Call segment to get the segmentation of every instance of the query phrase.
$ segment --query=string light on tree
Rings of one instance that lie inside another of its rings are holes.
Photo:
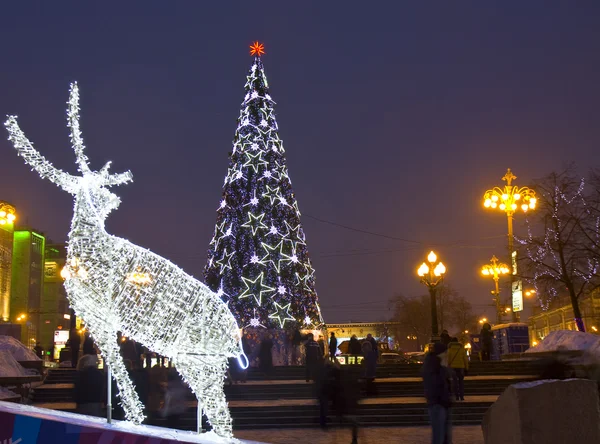
[[[108,234],[105,229],[105,218],[120,205],[120,199],[108,188],[132,181],[131,173],[109,174],[110,162],[98,171],[91,171],[85,152],[79,124],[79,96],[77,84],[73,83],[67,111],[72,146],[74,150],[80,175],[72,175],[56,168],[37,151],[18,126],[16,117],[10,116],[5,124],[12,142],[20,156],[38,173],[75,197],[74,213],[69,234],[67,262],[62,272],[70,305],[85,323],[117,383],[126,419],[139,424],[144,420],[143,408],[123,362],[116,339],[119,332],[161,355],[172,359],[176,368],[198,398],[198,407],[202,408],[217,434],[226,438],[232,437],[231,419],[223,390],[224,377],[229,357],[238,357],[241,365],[247,366],[247,360],[243,354],[239,329],[234,317],[224,302],[206,286],[169,261],[124,239]],[[233,254],[225,253],[222,267],[231,268],[229,262]]]
[[[279,136],[274,110],[275,103],[270,94],[261,56],[266,53],[263,43],[254,42],[249,49],[254,59],[246,79],[244,98],[242,102],[221,201],[217,215],[215,235],[209,246],[205,276],[207,284],[215,291],[221,286],[228,297],[224,298],[228,303],[240,325],[259,325],[279,329],[302,323],[303,318],[310,318],[308,325],[323,325],[314,284],[314,270],[310,262],[297,201],[292,188],[287,167],[283,143]],[[237,252],[227,268],[220,265],[225,252]],[[224,226],[232,228],[231,236],[225,237],[221,235]]]

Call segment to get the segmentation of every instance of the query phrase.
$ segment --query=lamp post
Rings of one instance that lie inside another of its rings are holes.
[[[423,262],[416,272],[421,279],[421,282],[428,288],[431,300],[431,316],[432,338],[432,342],[439,341],[438,332],[436,293],[437,288],[443,280],[443,276],[446,272],[446,268],[442,262],[438,260],[437,256],[432,250],[427,257],[428,263]]]
[[[508,241],[509,257],[512,261],[513,267],[511,275],[511,293],[514,277],[517,273],[516,258],[514,254],[513,217],[519,208],[524,212],[535,209],[537,203],[535,192],[531,189],[527,187],[520,187],[512,185],[512,181],[517,179],[509,167],[506,174],[501,179],[506,182],[504,188],[496,187],[486,191],[483,196],[485,208],[498,209],[506,213],[508,222]],[[513,320],[519,321],[519,312],[513,311]]]
[[[14,206],[0,200],[0,225],[13,224],[16,218],[16,212]]]
[[[499,262],[495,255],[491,259],[490,264],[484,265],[481,269],[481,273],[485,276],[491,276],[495,283],[495,291],[492,291],[496,305],[497,321],[499,325],[502,321],[502,313],[500,301],[499,276],[507,274],[510,272],[508,265]]]

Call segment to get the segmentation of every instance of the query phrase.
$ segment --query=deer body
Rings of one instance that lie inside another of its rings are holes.
[[[172,359],[178,371],[192,389],[217,434],[227,438],[232,436],[231,421],[223,390],[223,382],[228,357],[244,358],[238,326],[228,306],[206,286],[169,261],[124,239],[108,234],[103,224],[110,211],[118,207],[121,200],[107,188],[131,181],[130,172],[110,175],[108,171],[109,164],[97,172],[89,170],[79,127],[78,87],[72,84],[68,115],[72,142],[81,176],[73,176],[55,168],[36,151],[20,129],[14,117],[10,117],[5,124],[19,155],[41,175],[75,196],[75,209],[69,234],[67,263],[64,270],[65,286],[71,306],[84,321],[108,365],[110,365],[120,391],[121,400],[127,419],[139,423],[144,420],[143,407],[129,378],[116,341],[118,332],[145,346],[149,350]]]

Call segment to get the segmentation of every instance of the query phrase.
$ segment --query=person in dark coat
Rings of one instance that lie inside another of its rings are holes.
[[[493,332],[491,331],[491,327],[489,323],[485,323],[481,331],[481,361],[490,361],[493,347]]]
[[[83,344],[83,354],[86,355],[96,355],[97,353],[95,347],[94,342],[89,332],[86,332]]]
[[[358,423],[356,415],[359,397],[359,385],[356,379],[356,373],[350,370],[345,366],[340,366],[338,362],[334,363],[328,360],[323,360],[320,368],[319,377],[316,383],[316,392],[320,407],[320,426],[325,429],[327,426],[327,416],[331,409],[340,422],[345,420],[351,424],[352,430],[352,444],[358,444]]]
[[[446,368],[442,366],[443,356],[447,349],[445,345],[441,343],[435,343],[432,350],[426,356],[421,370],[424,385],[425,397],[427,401],[432,430],[432,444],[452,443],[451,430],[451,398],[448,379],[448,372]]]
[[[292,348],[291,365],[298,365],[298,361],[300,360],[301,356],[300,348],[302,341],[302,335],[300,331],[296,328],[293,332],[291,342]]]
[[[357,335],[352,335],[348,348],[349,353],[353,356],[354,360],[354,364],[358,364],[358,356],[361,355],[362,351],[361,349],[361,345],[356,336]]]
[[[262,372],[267,376],[271,374],[273,367],[273,363],[272,352],[273,344],[272,335],[270,334],[262,340],[260,344],[259,355],[259,367]]]
[[[81,343],[81,339],[79,333],[74,327],[69,334],[69,345],[71,352],[71,367],[76,369],[78,361]]]
[[[372,349],[375,353],[376,358],[378,358],[379,353],[378,344],[374,337],[369,332],[366,339],[371,343]]]
[[[315,381],[316,380],[319,367],[321,365],[323,358],[319,344],[315,341],[312,332],[307,335],[308,339],[305,344],[306,365],[306,382],[309,382],[311,380]]]
[[[451,337],[448,332],[447,330],[443,330],[440,336],[440,342],[446,346],[448,346],[451,341]]]
[[[41,359],[43,359],[43,349],[40,342],[37,342],[37,343],[33,350],[34,350],[35,354]]]
[[[322,357],[323,356],[325,356],[325,343],[323,335],[319,335],[318,343],[321,350]]]
[[[337,339],[334,332],[331,332],[329,343],[329,350],[330,358],[333,362],[334,361],[336,360],[335,355],[336,357],[337,347]]]
[[[366,388],[365,386],[367,396],[376,396],[376,389],[375,382],[377,362],[377,355],[373,349],[372,345],[370,341],[365,341],[362,345],[362,353],[364,358],[362,363],[363,367],[362,375],[365,381]]]
[[[77,412],[81,414],[100,417],[104,416],[103,402],[105,401],[106,378],[103,372],[97,368],[98,361],[96,356],[87,355],[81,358],[75,384],[75,391],[74,396],[77,407]]]
[[[164,400],[164,405],[161,413],[166,419],[166,424],[169,429],[177,429],[181,428],[180,419],[186,411],[187,409],[186,401],[189,394],[189,388],[185,385],[177,372],[171,370],[168,373],[168,380]]]

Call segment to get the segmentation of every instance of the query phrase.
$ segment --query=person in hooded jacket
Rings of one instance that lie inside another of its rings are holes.
[[[432,444],[449,444],[452,442],[451,433],[451,399],[448,380],[448,372],[446,368],[442,366],[442,362],[447,349],[445,345],[439,342],[434,344],[433,348],[426,356],[421,370],[424,385],[425,397],[427,401],[432,430]]]

